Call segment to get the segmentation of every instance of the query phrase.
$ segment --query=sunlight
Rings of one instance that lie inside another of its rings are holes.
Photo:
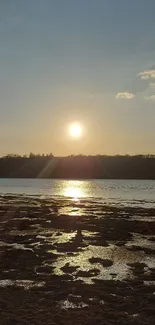
[[[69,181],[65,189],[64,190],[64,196],[69,197],[75,200],[78,200],[79,198],[86,197],[86,194],[83,188],[82,189],[82,184],[77,181]]]
[[[67,188],[65,191],[65,196],[75,198],[73,199],[77,199],[83,196],[82,194],[82,190],[79,188],[69,187],[71,188]]]
[[[74,123],[70,125],[69,128],[69,132],[70,136],[74,138],[78,138],[82,136],[82,127],[81,125],[77,123]]]

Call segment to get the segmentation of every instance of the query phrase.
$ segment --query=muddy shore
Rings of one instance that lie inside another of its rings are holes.
[[[50,325],[59,324],[64,325],[103,324],[110,325],[117,324],[121,325],[128,324],[154,324],[155,318],[155,209],[135,206],[129,207],[110,205],[105,205],[97,200],[83,200],[55,199],[35,197],[13,196],[0,196],[0,325],[7,325],[39,325],[43,324]]]

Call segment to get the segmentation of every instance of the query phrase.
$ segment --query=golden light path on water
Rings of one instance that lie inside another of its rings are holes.
[[[77,200],[83,197],[88,197],[88,193],[86,192],[86,188],[84,186],[84,182],[80,181],[68,181],[67,183],[66,181],[66,186],[63,190],[64,193],[63,193],[65,197],[67,197]]]

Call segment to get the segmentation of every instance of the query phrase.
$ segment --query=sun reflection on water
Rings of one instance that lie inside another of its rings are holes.
[[[71,198],[75,200],[77,200],[84,197],[87,197],[87,194],[84,187],[84,182],[80,181],[68,181],[70,182],[66,182],[66,187],[64,189],[64,196],[67,197]]]

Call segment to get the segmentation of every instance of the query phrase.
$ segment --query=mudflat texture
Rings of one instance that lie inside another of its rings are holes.
[[[155,320],[155,208],[129,207],[109,205],[105,205],[98,200],[87,200],[45,199],[38,197],[10,196],[2,196],[0,200],[0,325],[7,325],[40,325],[69,324],[80,325],[87,324],[91,325],[100,324],[113,325],[136,324],[154,324]]]

